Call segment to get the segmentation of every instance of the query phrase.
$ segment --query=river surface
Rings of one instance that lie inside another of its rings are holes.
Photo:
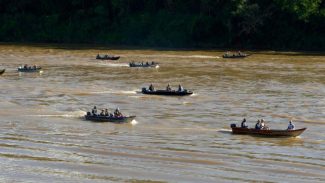
[[[242,59],[222,59],[222,51],[181,51],[91,48],[84,47],[78,48],[73,47],[38,45],[31,46],[15,45],[0,45],[0,69],[6,68],[6,72],[0,77],[0,182],[148,182],[205,182],[325,182],[325,56],[314,54],[267,52],[254,52],[252,56]],[[297,128],[305,127],[309,128],[300,136],[295,138],[262,138],[238,135],[232,135],[229,124],[238,123],[245,117],[252,127],[258,119],[264,118],[272,129],[285,129],[291,118]],[[94,106],[111,110],[119,107],[123,114],[138,116],[131,124],[91,123],[81,117]],[[164,89],[168,83],[175,89],[180,82],[186,89],[194,91],[194,95],[182,97],[146,96],[140,93],[141,87],[148,87],[151,82],[158,89]],[[160,69],[128,68],[129,61],[154,61],[160,63]],[[17,73],[16,68],[21,64],[39,65],[43,67],[43,73]],[[117,61],[101,61],[94,59],[98,53],[120,55],[121,59]]]

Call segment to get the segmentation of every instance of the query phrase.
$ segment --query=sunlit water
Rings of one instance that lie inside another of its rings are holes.
[[[6,46],[0,46],[0,69],[6,68],[6,72],[0,77],[0,116],[0,182],[91,182],[247,182],[256,181],[279,182],[325,182],[325,134],[325,56],[267,52],[255,53],[248,58],[231,60],[221,58],[222,52],[210,51],[165,51],[143,50],[103,50],[95,48],[81,49],[44,46]],[[249,125],[253,126],[256,120],[264,118],[271,128],[286,129],[288,121],[292,118],[297,128],[304,127],[308,128],[300,137],[279,139],[232,135],[229,127],[230,123],[239,122],[245,117],[249,120]],[[81,117],[94,105],[112,110],[118,106],[126,115],[137,115],[136,120],[129,124],[94,123],[86,121]],[[147,96],[140,93],[141,87],[148,87],[152,82],[156,89],[165,88],[168,83],[175,88],[180,83],[186,88],[194,91],[195,95],[182,97]],[[17,73],[16,68],[22,64],[36,64],[43,67],[43,73]],[[160,68],[128,68],[129,61],[154,61],[160,63]],[[99,53],[116,54],[122,57],[117,61],[99,61],[93,58]]]

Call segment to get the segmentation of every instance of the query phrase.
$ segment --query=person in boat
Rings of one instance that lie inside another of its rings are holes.
[[[179,83],[178,92],[183,92],[184,90],[184,89]]]
[[[149,66],[149,62],[146,62],[146,65]]]
[[[248,128],[248,125],[246,124],[246,120],[245,117],[241,123],[241,128]]]
[[[260,120],[258,120],[255,126],[255,129],[259,130],[260,128],[261,130],[261,125]]]
[[[24,66],[24,69],[27,69],[28,67],[28,65],[26,63]]]
[[[102,109],[100,115],[100,116],[104,116],[105,114],[104,109]]]
[[[155,63],[156,62],[152,61],[151,65],[154,65]]]
[[[265,119],[261,119],[261,123],[260,126],[261,124],[261,129],[265,130],[269,130],[269,128],[266,124],[264,120]]]
[[[115,108],[117,109],[114,111],[114,117],[122,117],[122,113],[120,112],[119,108]]]
[[[92,108],[92,113],[93,115],[97,115],[97,107],[95,105],[93,109]]]
[[[166,88],[167,91],[171,91],[171,88],[169,83]]]
[[[105,116],[109,116],[109,113],[107,107],[105,110]]]
[[[154,86],[151,84],[150,83],[149,90],[150,91],[154,91]]]
[[[292,122],[292,120],[290,120],[289,123],[287,130],[294,130],[295,128],[295,126]]]

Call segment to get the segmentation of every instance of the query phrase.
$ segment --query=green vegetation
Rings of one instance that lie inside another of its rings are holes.
[[[36,42],[59,43],[90,43],[116,45],[150,46],[161,47],[222,48],[273,49],[280,50],[285,49],[325,51],[325,1],[319,0],[0,0],[0,42]]]

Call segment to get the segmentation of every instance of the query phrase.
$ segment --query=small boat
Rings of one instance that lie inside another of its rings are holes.
[[[120,56],[108,55],[99,55],[99,53],[96,57],[96,59],[103,60],[117,60],[121,57]]]
[[[257,136],[272,137],[294,137],[298,136],[303,133],[306,129],[307,128],[303,128],[294,130],[276,130],[268,129],[262,130],[264,129],[246,128],[236,127],[236,124],[231,124],[232,133],[235,134],[240,134]]]
[[[118,117],[112,116],[93,115],[89,112],[85,115],[85,119],[90,121],[97,122],[104,122],[121,123],[129,123],[134,119],[135,119],[136,116],[122,116]]]
[[[156,90],[152,91],[147,89],[148,88],[142,88],[142,93],[144,94],[155,95],[159,95],[176,96],[184,96],[193,94],[193,92],[191,91],[185,90],[181,91],[173,90],[170,91],[166,90]]]
[[[20,67],[22,66],[18,67],[18,71],[21,72],[38,72],[43,68],[39,67]]]
[[[0,75],[2,75],[5,71],[5,69],[1,70],[0,71]]]
[[[251,55],[247,54],[239,52],[240,53],[233,54],[235,53],[227,53],[222,56],[224,58],[244,58]]]
[[[153,62],[149,63],[150,62],[142,63],[144,62],[140,63],[136,63],[133,62],[129,63],[129,66],[132,67],[136,67],[151,68],[157,68],[159,67],[158,63]]]

